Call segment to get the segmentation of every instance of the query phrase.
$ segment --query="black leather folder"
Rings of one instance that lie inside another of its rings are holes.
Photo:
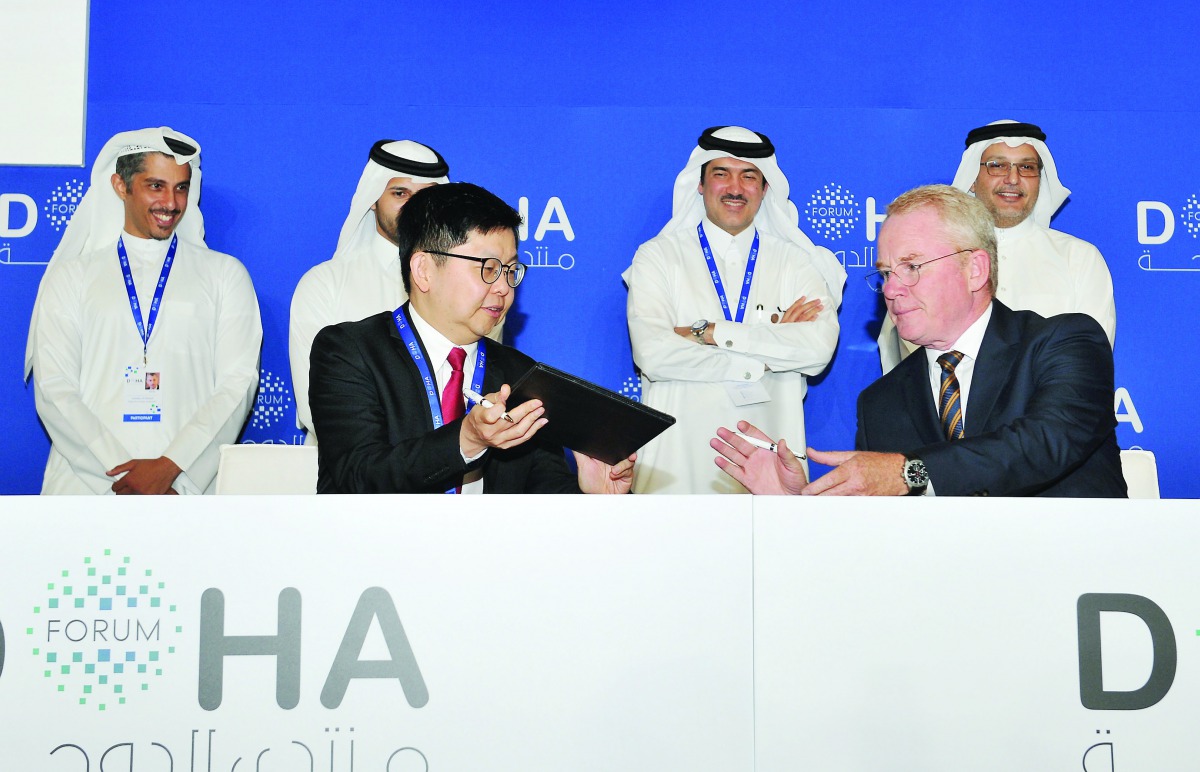
[[[561,445],[611,464],[619,463],[675,423],[675,418],[585,380],[539,362],[531,368],[514,383],[507,404],[514,406],[531,399],[541,399],[548,422],[536,436],[546,442]]]

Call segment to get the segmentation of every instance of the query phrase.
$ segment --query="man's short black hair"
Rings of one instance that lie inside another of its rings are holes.
[[[518,212],[498,197],[480,186],[463,182],[453,182],[428,187],[416,192],[401,210],[397,224],[397,242],[405,292],[411,293],[411,256],[417,252],[450,252],[467,241],[473,232],[487,234],[497,231],[510,230],[516,242],[522,219]],[[441,265],[449,258],[440,255],[432,255],[436,264]]]

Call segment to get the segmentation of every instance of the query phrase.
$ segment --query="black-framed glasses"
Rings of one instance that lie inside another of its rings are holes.
[[[903,286],[910,287],[916,285],[920,277],[920,268],[940,260],[966,252],[972,252],[976,248],[967,248],[925,261],[921,263],[907,262],[901,262],[893,269],[884,269],[873,271],[864,277],[871,290],[877,293],[881,293],[888,280],[894,275]]]
[[[1019,176],[1028,178],[1039,177],[1042,166],[1041,161],[1026,161],[1011,163],[1007,161],[989,160],[979,164],[984,167],[989,175],[995,177],[1008,176],[1010,168],[1015,167]]]
[[[505,265],[498,258],[490,257],[484,258],[431,250],[425,250],[431,254],[439,255],[473,261],[480,263],[480,271],[481,279],[487,284],[491,285],[500,279],[501,275],[505,275],[507,283],[510,287],[515,288],[522,282],[528,266],[520,261]]]

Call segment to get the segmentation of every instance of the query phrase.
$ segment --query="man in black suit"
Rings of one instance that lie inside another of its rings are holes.
[[[1013,311],[994,299],[996,284],[996,245],[992,218],[981,202],[949,186],[933,185],[909,191],[890,204],[878,240],[878,269],[867,281],[882,294],[902,338],[924,348],[864,390],[858,400],[857,451],[825,452],[809,449],[809,458],[836,468],[810,485],[784,440],[771,453],[721,427],[711,446],[722,454],[716,463],[754,493],[799,493],[811,495],[895,495],[912,494],[1016,496],[1125,497],[1113,408],[1113,360],[1106,336],[1097,321],[1078,313],[1045,318],[1029,311]],[[737,429],[761,441],[771,441],[754,427],[741,421]]]
[[[506,410],[511,383],[535,363],[519,351],[483,338],[505,317],[526,269],[516,258],[520,214],[488,191],[465,182],[432,186],[416,193],[402,211],[397,225],[404,286],[410,300],[395,311],[324,328],[316,337],[311,352],[310,403],[320,445],[318,491],[322,493],[626,493],[630,487],[634,457],[613,466],[577,453],[578,475],[569,470],[561,447],[543,445],[534,435],[547,423],[540,400],[531,400]],[[481,402],[464,415],[464,388],[483,394],[490,407]]]

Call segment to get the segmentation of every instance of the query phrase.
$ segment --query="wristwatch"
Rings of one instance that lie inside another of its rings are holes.
[[[907,495],[923,495],[928,487],[929,476],[924,462],[920,459],[906,456],[903,471],[904,480],[909,490]]]
[[[704,335],[707,329],[709,322],[704,318],[693,323],[690,328],[692,335],[702,343],[704,342]]]

